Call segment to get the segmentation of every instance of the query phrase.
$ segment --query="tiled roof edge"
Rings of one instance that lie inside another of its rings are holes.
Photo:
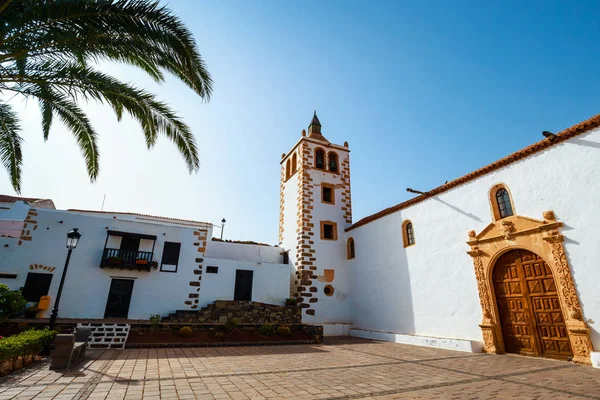
[[[499,169],[537,153],[597,127],[600,126],[600,113],[584,121],[579,123],[558,133],[555,138],[544,139],[483,167],[460,177],[410,200],[406,201],[363,218],[344,230],[347,232],[400,210],[421,202],[427,199],[459,186],[491,172]]]

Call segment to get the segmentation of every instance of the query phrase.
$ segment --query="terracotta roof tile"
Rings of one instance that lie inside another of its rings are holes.
[[[550,138],[544,139],[492,163],[429,191],[419,196],[368,216],[351,225],[346,231],[349,231],[393,213],[418,203],[478,178],[493,171],[497,170],[553,146],[600,126],[600,114],[589,119],[579,123],[558,133],[555,138]]]
[[[128,212],[116,212],[91,210],[71,209],[66,210],[69,212],[91,213],[108,214],[125,215],[147,217],[148,218],[154,218],[173,221],[176,222],[185,222],[194,224],[211,225],[213,223],[199,221],[182,219],[144,214]]]

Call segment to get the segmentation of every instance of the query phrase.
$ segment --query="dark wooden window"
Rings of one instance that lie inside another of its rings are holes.
[[[348,241],[348,253],[347,258],[350,259],[354,259],[355,257],[355,245],[354,240],[353,238],[349,238]]]
[[[323,203],[334,204],[334,189],[330,187],[324,186],[322,186],[322,201]]]
[[[297,169],[297,156],[295,152],[292,157],[292,161],[291,172],[292,175],[296,173]]]
[[[332,152],[330,152],[328,156],[328,160],[329,170],[331,172],[338,172],[338,157],[336,153]]]
[[[286,180],[290,178],[291,174],[290,167],[290,160],[288,159],[286,163]]]
[[[412,223],[408,223],[405,228],[406,230],[406,237],[407,245],[409,246],[415,244],[415,240],[413,227]]]
[[[318,148],[315,152],[315,165],[317,169],[325,169],[325,154],[324,150]]]
[[[23,288],[23,295],[26,300],[30,302],[38,302],[42,296],[48,295],[50,285],[52,280],[53,274],[32,273],[28,273],[25,284]]]
[[[216,266],[207,266],[206,269],[206,273],[210,273],[217,274],[218,272],[218,267]]]
[[[496,199],[500,216],[502,218],[508,217],[513,215],[513,211],[508,191],[504,188],[499,188],[496,193]]]
[[[324,227],[324,230],[323,235],[325,239],[334,239],[334,228],[332,224],[324,224],[323,229]]]
[[[283,251],[285,252],[281,253],[283,257],[282,264],[289,264],[289,252],[287,251]]]
[[[128,237],[122,237],[121,240],[120,250],[125,250],[129,251],[136,252],[138,251],[140,242],[140,238]]]
[[[163,250],[161,267],[161,271],[168,272],[177,272],[177,267],[179,258],[181,243],[173,242],[165,242]]]

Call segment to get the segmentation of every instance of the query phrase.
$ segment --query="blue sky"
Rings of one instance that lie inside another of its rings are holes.
[[[189,175],[173,145],[162,138],[152,151],[146,151],[140,129],[131,119],[118,123],[108,108],[91,104],[85,107],[100,135],[101,172],[97,183],[90,184],[73,138],[59,123],[54,126],[48,142],[43,144],[37,104],[17,101],[24,127],[25,161],[23,196],[52,197],[59,208],[99,209],[106,193],[105,210],[138,212],[215,222],[227,217],[226,238],[277,243],[279,203],[279,160],[299,138],[317,109],[324,135],[333,143],[350,142],[354,221],[414,196],[404,190],[408,187],[426,191],[542,139],[541,130],[559,131],[596,114],[600,109],[600,59],[597,49],[600,38],[600,8],[596,2],[526,1],[490,2],[400,1],[387,2],[325,1],[214,1],[174,0],[169,4],[191,29],[216,83],[213,99],[207,105],[174,78],[159,86],[137,70],[119,65],[102,65],[101,69],[153,91],[181,114],[192,128],[199,143],[202,166],[197,174]],[[2,171],[0,181],[3,193],[12,193],[7,176]]]

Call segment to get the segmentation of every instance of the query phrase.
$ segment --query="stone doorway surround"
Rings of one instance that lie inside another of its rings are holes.
[[[524,249],[539,255],[551,269],[558,289],[559,298],[574,356],[573,361],[591,365],[590,352],[594,350],[590,338],[590,330],[583,316],[580,303],[562,242],[564,237],[559,233],[562,223],[557,221],[553,211],[545,211],[541,221],[517,215],[505,218],[491,223],[478,234],[474,231],[470,231],[468,244],[472,250],[467,252],[473,259],[483,317],[481,326],[484,342],[484,351],[488,353],[504,353],[505,350],[492,278],[492,270],[499,257],[508,251],[516,249]]]

